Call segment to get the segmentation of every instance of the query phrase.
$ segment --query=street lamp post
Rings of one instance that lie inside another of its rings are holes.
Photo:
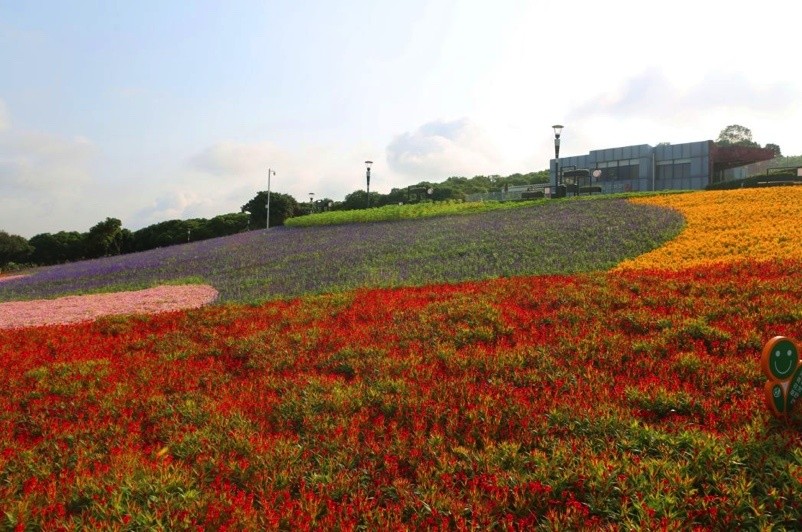
[[[557,193],[559,184],[559,160],[560,138],[563,125],[556,124],[552,126],[554,131],[555,139],[554,137],[555,155],[555,193]],[[552,196],[553,198],[555,194],[553,192]]]
[[[370,205],[370,197],[369,193],[370,189],[370,175],[371,165],[374,163],[368,159],[367,161],[365,161],[366,166],[367,188],[367,206],[369,209]]]
[[[315,193],[313,192],[309,192],[311,193],[308,193],[310,201],[310,213],[313,213],[314,211],[314,205],[313,200]]]
[[[269,229],[270,225],[269,224],[270,203],[271,185],[271,174],[276,175],[275,171],[269,168],[268,171],[268,185],[266,205],[266,229]]]

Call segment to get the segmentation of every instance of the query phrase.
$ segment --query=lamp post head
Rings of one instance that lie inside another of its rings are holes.
[[[370,168],[373,163],[373,161],[367,160],[365,162],[367,169],[371,169]]]
[[[564,126],[562,125],[557,124],[552,126],[554,131],[555,137],[556,138],[560,138],[561,132]]]

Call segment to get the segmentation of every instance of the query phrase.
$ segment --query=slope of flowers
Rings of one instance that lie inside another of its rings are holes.
[[[629,200],[635,203],[673,208],[681,212],[687,221],[687,227],[676,239],[653,251],[622,263],[619,268],[662,268],[679,269],[717,262],[747,259],[768,260],[799,259],[802,253],[802,186],[698,192],[688,194],[655,196]]]
[[[682,216],[671,210],[606,199],[602,200],[555,202],[527,208],[500,210],[480,214],[298,229],[276,228],[137,253],[40,269],[28,277],[0,283],[0,301],[50,298],[62,295],[100,291],[137,289],[188,278],[213,285],[220,293],[220,301],[246,302],[366,287],[420,285],[506,276],[563,273],[609,269],[622,260],[649,251],[677,234],[683,226]]]
[[[779,425],[764,409],[758,357],[763,342],[776,334],[802,338],[802,261],[746,262],[672,272],[638,271],[509,279],[405,289],[368,290],[250,306],[225,305],[163,315],[103,319],[95,323],[0,331],[0,529],[188,529],[474,529],[564,529],[618,527],[625,529],[765,529],[802,526],[802,424]]]
[[[21,279],[27,276],[25,274],[21,274],[19,275],[0,275],[0,282],[9,281],[15,279]]]
[[[453,201],[424,202],[415,204],[387,205],[375,208],[343,211],[328,211],[290,218],[285,221],[285,225],[289,227],[306,227],[341,224],[379,222],[470,214],[498,210],[503,210],[523,208],[530,208],[540,203],[544,203],[548,200],[536,200],[521,202],[506,202],[494,201],[468,202],[451,200]]]

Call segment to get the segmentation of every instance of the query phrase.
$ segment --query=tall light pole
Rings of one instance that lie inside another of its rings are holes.
[[[270,205],[271,183],[271,174],[276,176],[275,171],[269,168],[268,171],[268,185],[266,205],[266,229],[269,229],[270,225],[269,226]]]
[[[315,193],[313,192],[309,192],[308,195],[309,195],[310,203],[310,214],[314,212],[314,205],[313,200]]]
[[[366,166],[367,188],[367,206],[369,209],[370,205],[370,197],[369,193],[370,189],[370,175],[371,165],[374,163],[368,159],[367,161],[365,161]]]
[[[557,193],[559,184],[559,160],[560,138],[563,125],[556,124],[552,126],[554,131],[555,139],[554,137],[555,155],[555,193]],[[555,194],[553,192],[552,196],[553,198]]]

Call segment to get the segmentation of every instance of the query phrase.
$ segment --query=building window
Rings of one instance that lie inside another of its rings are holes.
[[[656,179],[661,180],[678,180],[690,178],[690,173],[691,165],[690,161],[675,160],[658,163],[657,168]]]
[[[629,164],[629,161],[615,161],[608,163],[598,163],[597,168],[602,171],[598,181],[612,181],[618,179],[637,179],[640,174],[640,165],[636,163],[634,164]]]
[[[637,179],[639,176],[639,162],[636,158],[632,160],[618,161],[603,163],[598,163],[597,168],[602,171],[598,181],[604,181],[630,179]]]

